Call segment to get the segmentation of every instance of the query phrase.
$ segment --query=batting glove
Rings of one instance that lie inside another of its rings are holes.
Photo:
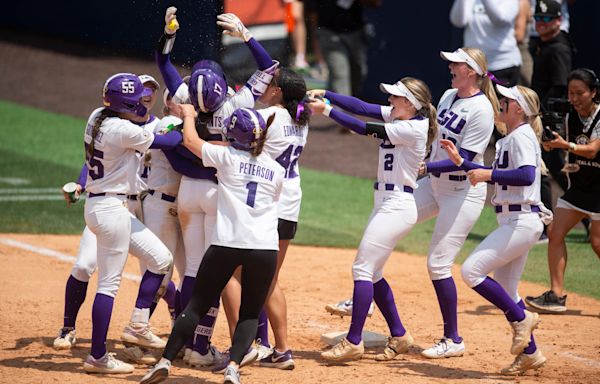
[[[172,6],[168,8],[167,9],[165,15],[165,33],[169,35],[172,35],[176,33],[176,32],[179,28],[179,24],[176,18],[176,16],[177,8]]]
[[[253,37],[248,30],[241,21],[235,14],[231,13],[225,13],[217,16],[217,25],[224,29],[223,34],[241,38],[245,42],[249,41]]]

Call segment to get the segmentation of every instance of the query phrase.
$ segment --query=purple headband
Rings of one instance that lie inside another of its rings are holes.
[[[305,108],[304,104],[304,100],[300,101],[297,107],[296,116],[295,115],[295,120],[298,121],[300,120],[300,116],[302,112],[303,112]]]
[[[505,86],[507,86],[507,83],[501,81],[494,76],[494,74],[488,71],[486,74],[486,75],[493,83]]]

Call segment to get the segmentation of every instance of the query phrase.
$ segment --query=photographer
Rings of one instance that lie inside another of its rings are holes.
[[[560,149],[568,150],[568,162],[564,169],[569,182],[569,187],[565,193],[558,201],[554,214],[554,220],[549,229],[548,261],[551,279],[551,289],[537,297],[527,296],[526,301],[531,307],[550,312],[566,312],[566,296],[563,291],[567,257],[565,236],[582,218],[589,217],[592,221],[590,235],[590,239],[593,250],[600,258],[600,112],[600,83],[594,72],[588,69],[577,69],[570,73],[567,79],[568,97],[574,111],[566,115],[566,141],[559,133],[553,132],[554,139],[543,143],[545,151]]]

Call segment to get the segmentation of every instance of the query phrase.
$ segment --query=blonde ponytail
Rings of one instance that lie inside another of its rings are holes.
[[[526,116],[526,121],[532,128],[539,142],[541,143],[541,138],[543,127],[542,122],[540,116],[540,101],[538,96],[536,92],[529,88],[522,86],[518,85],[517,88],[521,94],[522,94],[530,109],[535,115],[530,116]]]
[[[427,137],[427,142],[426,147],[428,152],[433,141],[437,135],[438,130],[437,119],[437,113],[436,109],[431,102],[432,98],[431,93],[427,85],[421,80],[410,77],[401,78],[402,83],[406,86],[415,97],[423,106],[417,113],[417,115],[427,118],[429,123],[429,127]]]

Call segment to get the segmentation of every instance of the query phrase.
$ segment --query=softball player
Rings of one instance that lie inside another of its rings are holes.
[[[225,383],[240,383],[239,366],[256,333],[259,313],[263,305],[276,269],[278,244],[277,223],[277,201],[282,188],[285,171],[276,161],[262,151],[268,125],[256,111],[244,108],[236,110],[224,123],[227,128],[226,136],[232,146],[222,146],[210,144],[199,138],[194,128],[195,112],[192,105],[179,105],[184,121],[184,144],[208,165],[217,168],[219,173],[218,212],[217,227],[213,234],[212,241],[198,269],[192,298],[176,322],[160,362],[142,378],[141,383],[157,383],[165,380],[168,375],[172,361],[193,332],[201,316],[206,314],[233,274],[235,269],[242,266],[242,300],[239,312],[239,318],[230,352],[230,360],[225,367]]]
[[[364,122],[332,108],[321,100],[309,104],[313,112],[325,114],[344,126],[364,135],[372,135],[382,140],[379,151],[378,180],[375,184],[374,206],[353,264],[354,291],[353,298],[352,320],[347,337],[331,349],[321,354],[324,359],[337,362],[360,359],[365,351],[361,337],[363,327],[373,298],[384,316],[389,327],[391,335],[383,353],[376,356],[376,360],[383,361],[394,359],[399,353],[406,352],[414,339],[405,329],[398,314],[391,288],[383,276],[383,268],[397,242],[407,234],[417,221],[417,209],[413,192],[418,186],[416,181],[419,163],[423,161],[426,151],[437,131],[435,107],[431,103],[430,91],[422,81],[407,77],[394,84],[381,84],[380,89],[389,95],[390,107],[364,103],[356,98],[339,95],[329,91],[312,92],[312,97],[325,96],[333,103],[352,111],[361,110],[371,117],[383,120],[385,124]]]
[[[308,132],[309,111],[304,104],[306,85],[302,76],[287,68],[281,68],[277,72],[266,91],[259,100],[270,107],[258,110],[265,121],[274,114],[274,119],[268,131],[264,151],[281,165],[286,171],[283,188],[278,205],[278,220],[279,248],[275,277],[265,307],[269,315],[275,338],[275,345],[272,349],[268,340],[268,322],[266,316],[260,321],[257,337],[259,351],[265,351],[260,362],[261,366],[283,369],[294,369],[292,353],[287,344],[287,307],[285,297],[277,281],[279,272],[285,257],[290,241],[294,238],[299,217],[302,194],[298,161],[306,144]]]
[[[86,225],[97,237],[98,287],[92,310],[92,349],[84,364],[84,371],[96,373],[131,373],[134,367],[116,359],[106,351],[105,343],[114,300],[129,251],[146,262],[148,270],[144,273],[130,324],[121,337],[124,341],[155,348],[162,347],[165,343],[150,331],[148,324],[150,308],[165,276],[171,270],[172,256],[164,244],[127,210],[127,192],[133,189],[137,182],[137,169],[140,162],[135,151],[144,152],[149,148],[172,148],[180,142],[181,136],[177,131],[163,136],[156,136],[131,122],[147,114],[147,109],[141,102],[142,98],[151,95],[151,90],[144,88],[138,77],[127,73],[119,73],[106,80],[103,91],[104,107],[93,112],[88,122],[84,137],[88,173],[86,187],[88,194],[84,210]]]
[[[263,93],[270,82],[278,63],[274,62],[265,50],[251,35],[240,20],[233,14],[219,14],[217,24],[223,28],[225,33],[243,39],[255,58],[259,69],[237,93],[227,99],[227,84],[221,67],[215,62],[203,59],[194,66],[188,87],[169,60],[179,24],[174,24],[176,8],[171,7],[166,10],[165,21],[165,32],[160,40],[156,55],[156,60],[165,82],[175,101],[193,104],[198,113],[197,124],[199,129],[205,131],[204,140],[222,140],[223,122],[236,109],[242,107],[252,107],[259,96]],[[181,290],[181,304],[184,308],[190,300],[195,277],[204,254],[210,244],[217,214],[217,194],[216,169],[205,166],[202,161],[193,157],[189,172],[183,171],[177,202],[179,218],[183,235],[186,263],[185,274]],[[192,366],[213,365],[220,357],[217,351],[209,345],[219,307],[219,298],[215,298],[210,312],[199,321],[192,352],[192,344],[188,342],[184,359]],[[184,149],[177,153],[190,157],[190,152]],[[171,152],[172,157],[177,155]]]
[[[499,227],[486,237],[464,262],[462,268],[462,277],[468,286],[503,311],[513,330],[511,353],[517,356],[512,364],[502,369],[501,373],[509,375],[519,375],[530,369],[539,369],[547,360],[536,346],[532,332],[539,322],[538,314],[524,310],[525,306],[518,294],[517,287],[527,259],[528,252],[537,241],[543,229],[543,222],[549,224],[553,216],[540,201],[541,154],[539,139],[543,127],[539,115],[539,99],[535,92],[522,86],[508,88],[497,85],[498,91],[502,95],[500,121],[506,124],[507,135],[496,143],[496,157],[492,167],[488,168],[462,158],[452,140],[441,140],[440,144],[447,152],[451,160],[463,170],[468,171],[467,176],[471,184],[489,182],[494,184],[495,191],[491,201],[495,207]],[[494,271],[494,278],[486,276]]]
[[[479,217],[484,205],[487,187],[483,184],[470,185],[464,171],[455,166],[441,147],[438,141],[443,139],[452,141],[459,149],[462,156],[470,161],[481,164],[494,127],[494,120],[498,110],[498,102],[491,79],[492,75],[487,72],[487,62],[485,56],[480,50],[473,48],[462,48],[452,52],[441,52],[441,57],[450,62],[449,67],[452,78],[452,89],[446,91],[441,98],[437,108],[438,114],[439,134],[432,147],[429,161],[423,170],[429,172],[430,176],[421,179],[415,197],[418,210],[418,223],[437,217],[429,249],[427,261],[428,272],[433,283],[440,307],[444,323],[444,337],[440,339],[431,347],[422,351],[422,355],[429,358],[437,358],[463,356],[465,349],[463,339],[459,336],[457,320],[457,298],[456,287],[450,271],[454,261],[468,234]]]

